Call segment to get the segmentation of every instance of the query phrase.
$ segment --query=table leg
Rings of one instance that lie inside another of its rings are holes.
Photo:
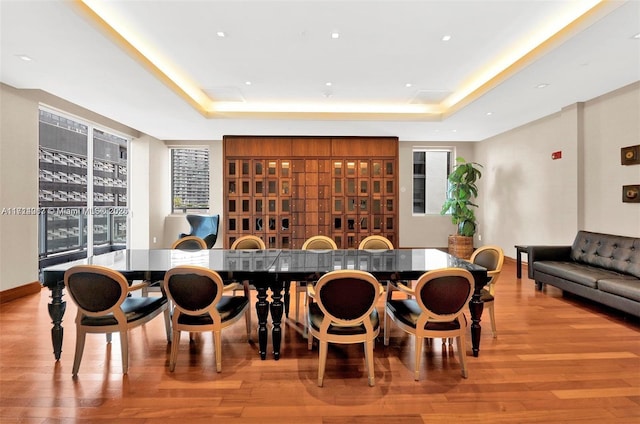
[[[63,286],[62,282],[58,282],[54,287],[50,287],[51,295],[51,302],[48,306],[49,315],[51,316],[53,326],[51,330],[51,336],[55,360],[60,360],[63,340],[63,334],[62,319],[66,310],[66,302],[62,300]]]
[[[480,294],[475,292],[469,304],[471,315],[472,324],[471,325],[472,349],[474,358],[479,356],[479,350],[481,333],[480,318],[482,314],[483,310],[483,303],[480,299]]]
[[[280,352],[282,333],[281,325],[283,313],[283,304],[281,300],[282,298],[283,283],[277,281],[271,284],[272,300],[270,307],[271,316],[273,325],[272,334],[272,340],[274,359],[278,360],[280,356]]]
[[[521,256],[522,252],[519,248],[516,248],[517,253],[516,264],[516,268],[517,278],[520,279],[522,274],[522,265],[521,260],[522,260]]]
[[[258,330],[259,352],[262,360],[266,359],[267,339],[267,320],[269,309],[269,305],[267,301],[267,287],[260,286],[256,287],[257,291],[256,311],[258,320]]]

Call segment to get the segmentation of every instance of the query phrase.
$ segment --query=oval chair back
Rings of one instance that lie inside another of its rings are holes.
[[[477,249],[473,253],[470,259],[471,262],[487,268],[487,284],[481,291],[480,299],[488,309],[493,337],[496,338],[497,334],[494,305],[495,297],[495,287],[501,272],[504,260],[504,255],[503,251],[500,247],[487,245]]]
[[[171,249],[190,250],[198,250],[207,249],[206,242],[202,239],[198,237],[194,236],[186,236],[177,240],[172,244]]]
[[[247,333],[249,337],[251,324],[250,319],[248,288],[245,287],[245,292],[243,296],[223,296],[224,286],[222,278],[217,272],[204,267],[188,265],[173,267],[166,273],[163,283],[164,290],[174,306],[172,321],[173,335],[169,364],[170,371],[174,371],[176,363],[181,332],[213,332],[216,366],[217,372],[221,372],[221,333],[222,329],[236,322],[244,313],[246,321]]]
[[[458,354],[461,365],[461,372],[464,379],[468,375],[466,365],[466,335],[467,321],[464,312],[473,294],[474,278],[469,271],[459,268],[445,268],[427,272],[420,276],[413,291],[415,298],[407,299],[393,299],[388,295],[385,310],[385,328],[384,341],[385,345],[389,345],[389,333],[390,321],[394,322],[400,329],[416,336],[414,355],[414,380],[419,380],[423,344],[421,339],[428,338],[456,338]]]
[[[257,250],[266,249],[266,245],[262,239],[256,236],[250,235],[245,235],[247,236],[242,236],[235,240],[231,245],[231,249],[244,250]]]
[[[317,235],[309,238],[304,242],[301,248],[303,250],[336,250],[337,246],[334,240],[327,236],[321,235]],[[305,298],[304,302],[305,310],[309,299],[306,295],[306,288],[307,282],[303,281],[294,281],[295,292],[296,322],[299,322],[300,302],[299,303],[300,293],[305,293]],[[288,317],[290,308],[290,282],[285,285],[284,303],[285,311],[285,316]],[[307,335],[306,319],[303,329],[303,335]]]
[[[375,250],[393,250],[394,247],[390,240],[382,236],[378,235],[372,235],[363,239],[360,243],[357,249],[364,250],[362,249]]]
[[[128,297],[131,291],[142,288],[143,284],[130,288],[129,283],[123,274],[106,267],[95,265],[80,265],[69,268],[64,275],[64,282],[67,292],[77,307],[76,324],[76,346],[72,373],[73,377],[77,375],[82,357],[87,333],[103,333],[107,335],[107,342],[111,342],[111,333],[119,333],[120,339],[123,374],[128,374],[128,329],[144,324],[162,312],[165,312],[165,322],[168,341],[171,335],[167,297]]]
[[[322,387],[328,347],[328,343],[365,343],[365,359],[369,385],[375,385],[373,362],[373,348],[375,339],[379,332],[379,320],[376,308],[376,304],[380,293],[379,284],[376,278],[368,272],[356,270],[336,270],[323,275],[315,286],[315,302],[308,304],[308,327],[310,343],[314,337],[319,341],[319,356],[318,385]]]

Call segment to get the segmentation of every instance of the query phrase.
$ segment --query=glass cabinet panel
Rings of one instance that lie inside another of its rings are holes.
[[[367,161],[361,161],[360,163],[359,172],[359,176],[364,177],[368,177],[369,175],[369,162]]]
[[[288,161],[283,161],[281,164],[281,177],[289,177],[290,169],[290,162]]]
[[[342,185],[343,181],[340,179],[336,179],[338,178],[334,179],[334,194],[342,194]]]
[[[342,162],[340,161],[336,161],[335,163],[334,161],[333,168],[334,170],[333,175],[336,177],[340,177],[343,175],[342,168]]]
[[[347,161],[346,168],[347,166],[347,176],[355,176],[356,174],[356,163],[352,161]]]
[[[354,179],[347,179],[346,183],[347,187],[347,194],[350,195],[355,195],[356,193],[356,180]]]
[[[376,177],[381,177],[382,175],[382,162],[380,161],[373,161],[372,165],[373,171],[373,176]]]

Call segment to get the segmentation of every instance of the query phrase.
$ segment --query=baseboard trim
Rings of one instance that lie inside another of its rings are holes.
[[[26,296],[38,293],[42,290],[42,286],[40,282],[37,281],[13,288],[8,290],[0,291],[0,304],[4,303]]]

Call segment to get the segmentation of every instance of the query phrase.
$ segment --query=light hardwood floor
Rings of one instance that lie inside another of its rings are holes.
[[[551,287],[536,293],[531,279],[516,280],[513,260],[506,262],[497,289],[496,314],[499,337],[493,340],[487,316],[483,328],[480,357],[471,357],[470,336],[467,345],[469,379],[462,379],[456,355],[437,340],[425,349],[420,382],[412,380],[412,338],[393,327],[390,347],[382,346],[382,333],[375,348],[376,387],[368,388],[361,345],[330,347],[323,389],[316,386],[318,350],[310,351],[293,322],[285,325],[281,360],[259,360],[254,329],[254,344],[246,344],[243,320],[224,332],[222,373],[216,374],[211,334],[201,335],[190,345],[186,336],[182,338],[175,373],[168,372],[168,349],[161,317],[131,332],[129,374],[123,377],[118,337],[108,346],[103,335],[89,335],[77,381],[71,378],[75,334],[73,305],[67,301],[62,359],[55,363],[50,340],[50,319],[47,312],[48,290],[0,305],[0,423],[210,423],[216,420],[226,423],[447,423],[636,423],[640,422],[640,326],[639,321],[574,297],[563,297],[560,291]]]

